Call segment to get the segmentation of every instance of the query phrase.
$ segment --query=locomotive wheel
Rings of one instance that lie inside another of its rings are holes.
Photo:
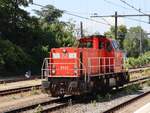
[[[44,93],[48,93],[49,95],[50,89],[50,83],[49,82],[44,80],[43,82],[42,80],[42,90],[40,90]]]
[[[61,98],[64,98],[64,94],[58,96]]]
[[[54,97],[58,97],[58,95],[56,93],[52,92],[51,91],[51,96]]]
[[[51,96],[53,97],[57,97],[62,98],[64,97],[64,94],[59,95],[53,92],[51,92]]]
[[[54,97],[58,97],[63,98],[64,96],[64,94],[59,94],[56,92],[51,90],[50,93],[51,91],[51,96]]]

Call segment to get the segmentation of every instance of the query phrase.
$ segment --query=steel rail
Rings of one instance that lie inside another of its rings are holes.
[[[144,77],[137,79],[129,81],[127,84],[130,84],[136,82],[142,81],[146,80],[144,81],[150,80],[150,76],[146,76],[148,77]]]
[[[4,80],[0,80],[0,84],[10,83],[14,82],[25,81],[31,80],[40,79],[40,77],[33,77],[29,78],[22,78],[16,79]]]
[[[32,88],[39,89],[41,88],[41,85],[32,85],[34,86],[29,86],[16,88],[4,90],[0,90],[0,96],[4,96],[8,95],[15,94],[23,92],[27,92],[32,90]]]
[[[104,113],[113,113],[125,107],[130,104],[131,104],[136,101],[150,94],[150,91],[146,92],[140,95],[125,102],[118,105],[103,112]]]
[[[44,109],[40,111],[40,112],[44,113],[42,112],[46,113],[44,112],[48,113],[46,112],[51,111],[57,110],[64,107],[68,106],[68,101],[72,98],[74,97],[72,96],[68,96],[63,98],[58,98],[51,100],[50,100],[43,102],[37,103],[32,105],[21,107],[23,108],[17,108],[10,110],[4,112],[7,113],[16,113],[26,111],[34,110],[40,105],[43,109],[45,105],[46,106],[50,106],[51,104],[55,104],[56,102],[56,106],[51,107]]]
[[[32,90],[32,88],[39,89],[41,89],[41,85],[34,85],[32,86],[22,87],[10,89],[2,90],[0,90],[0,96],[5,96],[13,94],[15,94],[23,92],[27,92]],[[140,82],[145,82],[149,80],[150,80],[150,76],[146,77],[143,77],[139,79],[133,80],[126,84],[127,85]]]
[[[73,96],[67,96],[69,97],[61,98],[62,99],[58,98],[53,100],[51,100],[44,102],[38,103],[31,105],[20,108],[16,108],[12,110],[6,111],[4,112],[7,113],[15,113],[25,111],[36,110],[34,109],[38,107],[38,105],[42,105],[40,106],[44,109],[41,110],[42,113],[45,113],[57,110],[65,107],[69,105],[69,100],[72,99],[73,101],[72,100],[72,105],[79,102],[79,100],[77,100],[73,99]],[[137,80],[132,81],[124,86],[125,87],[126,87],[135,83],[138,84],[136,83],[141,83],[140,81],[142,81],[142,83],[148,80],[150,79],[148,78],[143,79],[145,78]],[[103,113],[111,113],[113,112],[106,111]],[[51,106],[51,104],[56,104],[55,106]],[[48,107],[45,107],[46,106]]]

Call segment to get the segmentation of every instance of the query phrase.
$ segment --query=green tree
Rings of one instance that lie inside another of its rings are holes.
[[[57,44],[56,47],[70,47],[76,45],[77,41],[76,43],[76,39],[73,35],[74,31],[74,26],[73,24],[69,22],[64,23],[62,22],[58,22],[60,23],[55,23],[50,25],[51,32],[54,34],[56,43]]]
[[[39,10],[34,10],[37,15],[40,16],[40,21],[43,23],[48,23],[59,22],[58,18],[62,16],[63,12],[63,11],[60,10],[51,5],[46,5],[45,7],[41,8],[40,12]]]
[[[35,29],[40,28],[36,31],[34,31],[34,32],[36,36],[36,40],[34,40],[34,47],[31,47],[31,53],[33,58],[36,62],[37,63],[36,66],[38,70],[39,68],[39,71],[44,58],[47,57],[48,57],[50,49],[56,47],[73,46],[76,41],[73,35],[74,29],[74,25],[70,22],[63,22],[59,21],[59,17],[61,17],[63,13],[63,12],[51,5],[49,5],[44,7],[40,10],[35,10],[36,13],[38,18],[38,27]]]
[[[55,47],[68,46],[73,46],[76,41],[76,40],[73,35],[74,31],[74,26],[75,25],[70,22],[61,22],[58,18],[62,16],[63,12],[63,11],[60,10],[51,5],[48,5],[43,8],[39,11],[35,12],[39,15],[37,16],[30,16],[29,13],[22,9],[21,10],[21,6],[26,7],[31,3],[32,3],[32,0],[0,0],[0,16],[1,14],[0,23],[0,38],[1,36],[0,43],[0,69],[1,71],[1,67],[7,71],[5,72],[19,73],[23,73],[29,69],[31,69],[32,73],[37,72],[35,73],[39,73],[44,58],[48,56],[51,48]]]
[[[126,51],[128,56],[137,57],[140,55],[140,41],[141,39],[142,47],[142,53],[143,53],[149,50],[150,49],[149,40],[149,39],[146,32],[139,26],[135,27],[131,27],[128,31],[127,36],[126,34],[126,39],[124,41],[124,48]]]
[[[118,27],[118,35],[116,36],[118,36],[116,40],[118,40],[119,43],[121,48],[123,49],[123,42],[126,36],[127,30],[126,26],[122,25],[121,25],[119,26]],[[110,30],[104,33],[105,36],[115,39],[115,27],[113,26],[111,26]]]
[[[0,0],[0,16],[1,14],[0,23],[0,31],[2,35],[2,37],[4,37],[14,42],[17,42],[16,37],[18,35],[27,31],[28,30],[28,26],[30,18],[29,14],[27,12],[20,8],[20,6],[28,6],[28,3],[30,3],[26,0]]]
[[[74,29],[75,25],[70,22],[65,22],[59,21],[59,17],[61,17],[63,13],[64,12],[60,10],[51,5],[46,5],[48,6],[43,7],[40,11],[36,10],[35,11],[38,16],[39,16],[40,24],[42,28],[43,31],[48,33],[52,35],[51,38],[52,41],[51,42],[53,46],[54,47],[61,47],[72,46],[76,44],[76,40],[74,36],[73,37]],[[48,44],[47,46],[49,46]]]
[[[11,72],[11,74],[15,73],[19,73],[17,74],[25,72],[29,67],[30,69],[30,64],[32,63],[30,59],[30,56],[25,53],[21,48],[15,45],[8,40],[6,40],[0,39],[0,66],[2,70],[3,68],[3,71],[8,72],[6,71]]]

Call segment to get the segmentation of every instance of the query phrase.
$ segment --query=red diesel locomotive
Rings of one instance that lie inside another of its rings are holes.
[[[64,96],[65,94],[74,95],[78,95],[84,93],[101,90],[107,90],[111,88],[121,86],[129,81],[129,77],[127,71],[124,69],[123,52],[119,49],[118,44],[115,40],[102,36],[98,35],[100,36],[93,36],[81,38],[79,41],[79,47],[69,47],[55,48],[51,49],[50,55],[49,58],[45,58],[43,63],[42,70],[42,78],[46,78],[42,81],[42,85],[45,91],[49,92],[52,96]]]

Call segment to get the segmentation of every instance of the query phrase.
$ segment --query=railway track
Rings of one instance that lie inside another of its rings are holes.
[[[0,92],[0,96],[5,96],[13,94],[15,94],[23,92],[31,91],[33,87],[34,88],[37,89],[41,89],[41,85],[33,85],[35,86],[30,86],[17,88],[2,90]],[[127,85],[130,85],[131,83],[131,85],[135,83],[139,83],[139,82],[143,83],[149,80],[150,78],[150,77],[144,77],[142,78],[130,81]]]
[[[143,67],[131,69],[129,69],[129,73],[139,72],[145,70],[146,69],[150,69],[150,66],[146,67]]]
[[[142,82],[140,83],[144,82],[143,83],[150,80],[150,76],[146,76],[148,77],[143,77],[138,79],[129,81],[130,82],[126,85],[134,84],[132,83],[137,83]]]
[[[5,112],[6,113],[15,113],[24,112],[28,111],[28,113],[33,113],[33,112],[40,104],[41,112],[42,113],[48,113],[48,112],[57,110],[65,107],[71,104],[71,105],[74,104],[81,102],[82,100],[82,99],[76,98],[75,98],[72,96],[68,96],[64,98],[58,98],[44,102],[38,103],[31,105],[20,108],[16,108],[12,110]],[[129,85],[124,86],[126,87],[135,83],[136,85],[138,82],[143,83],[148,80],[150,79],[148,78],[142,78],[144,79],[135,80],[130,82]],[[105,113],[112,113],[114,112],[109,112],[109,110],[104,112]],[[141,95],[140,96],[141,98],[142,96],[142,95],[146,95],[146,93],[145,93]],[[139,98],[139,96],[137,97],[136,96],[135,100]],[[120,105],[120,106],[124,106],[127,104],[122,104],[124,105]],[[119,107],[115,108],[113,109],[118,109]],[[150,92],[147,92],[148,95]],[[83,101],[87,101],[85,100],[83,100]],[[70,101],[71,100],[73,101]]]
[[[145,97],[146,96],[150,94],[150,91],[149,91],[147,92],[146,92],[136,97],[129,100],[114,107],[103,112],[104,113],[116,113],[114,112],[118,113],[116,112],[119,111],[123,108],[124,108],[129,105],[135,102],[140,99]]]
[[[38,89],[36,90],[41,89],[41,85],[33,85],[35,86],[31,86],[16,88],[4,90],[1,90],[0,92],[0,96],[5,96],[13,94],[17,94],[18,93],[31,91],[33,89]],[[139,82],[143,83],[149,80],[150,78],[150,77],[146,77],[138,79],[128,82],[130,83],[126,84],[129,86],[131,83],[131,85],[135,83],[139,83]]]
[[[31,80],[40,79],[40,77],[32,77],[28,78],[22,78],[16,79],[4,80],[0,80],[0,84],[10,83],[14,82],[25,81]]]
[[[12,89],[2,90],[0,92],[0,96],[5,96],[13,94],[15,94],[23,92],[27,92],[32,90],[32,88],[35,89],[40,89],[41,87],[41,85],[33,85],[35,86],[30,86],[17,88]]]
[[[32,113],[36,111],[36,107],[37,109],[40,105],[41,111],[40,109],[40,113],[47,113],[51,111],[57,110],[61,108],[65,107],[69,105],[69,100],[71,99],[72,101],[73,97],[74,96],[68,96],[63,98],[59,98],[53,99],[45,102],[37,103],[32,105],[21,107],[23,108],[18,108],[11,110],[5,111],[5,113],[16,113],[25,112]]]
[[[74,101],[70,102],[73,104],[74,104],[80,101],[74,100],[73,99],[73,97],[71,96],[69,96],[62,99],[59,99],[57,98],[53,100],[50,100],[45,102],[37,103],[29,106],[21,107],[23,108],[18,108],[8,111],[4,112],[7,113],[16,113],[20,112],[27,111],[27,110],[32,113],[35,108],[40,105],[42,109],[41,111],[42,113],[46,113],[52,111],[57,110],[61,108],[65,107],[69,105],[69,102],[68,102],[70,99]],[[33,86],[23,87],[19,88],[11,89],[0,91],[0,96],[4,96],[12,94],[15,94],[23,92],[31,91],[33,87],[36,89],[40,89],[41,87],[41,85],[37,85]],[[146,77],[142,78],[130,81],[130,83],[124,86],[127,86],[138,83],[143,83],[149,80],[150,78],[150,77]],[[103,112],[105,113],[114,113],[112,112],[108,110],[108,111]],[[116,106],[116,108],[111,108],[114,109],[120,109],[121,107],[120,108]],[[122,104],[124,105],[119,105],[121,106],[125,106],[128,104]],[[149,91],[148,93],[150,93]]]

